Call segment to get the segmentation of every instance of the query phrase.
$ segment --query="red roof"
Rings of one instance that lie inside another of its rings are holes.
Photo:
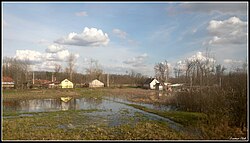
[[[47,80],[39,79],[35,79],[35,83],[40,84],[48,84],[52,81]]]
[[[14,82],[12,78],[10,77],[3,77],[2,80],[2,82]]]

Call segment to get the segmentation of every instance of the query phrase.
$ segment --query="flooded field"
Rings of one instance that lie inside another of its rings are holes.
[[[153,104],[129,101],[126,97],[122,98],[118,96],[110,96],[74,97],[70,97],[64,96],[56,98],[34,99],[20,99],[16,100],[12,99],[5,99],[3,102],[3,114],[4,112],[3,120],[3,138],[6,140],[59,140],[122,140],[149,140],[153,139],[160,140],[185,139],[190,139],[199,138],[196,134],[187,129],[181,124],[172,119],[167,116],[161,116],[158,112],[162,113],[166,112],[179,111],[176,107],[168,105],[158,104]],[[33,136],[32,134],[37,134]]]
[[[95,112],[85,113],[88,117],[98,118],[102,117],[106,123],[107,121],[109,126],[115,126],[123,124],[132,123],[132,121],[128,118],[134,118],[133,123],[134,124],[142,118],[136,115],[143,115],[145,119],[146,118],[153,120],[165,121],[170,123],[174,129],[178,129],[177,124],[170,120],[150,113],[145,112],[127,105],[125,104],[132,104],[130,103],[141,105],[148,107],[152,109],[167,111],[171,110],[175,110],[177,109],[171,106],[157,105],[141,103],[130,102],[126,100],[120,98],[108,97],[104,97],[104,99],[100,98],[74,98],[70,97],[68,101],[63,100],[65,97],[54,99],[43,99],[21,100],[12,100],[3,102],[3,108],[4,112],[10,112],[23,113],[18,116],[34,116],[28,113],[43,112],[63,111],[70,110],[96,110]],[[7,116],[6,118],[11,118],[14,116]]]

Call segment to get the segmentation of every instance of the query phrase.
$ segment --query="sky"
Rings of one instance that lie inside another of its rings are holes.
[[[79,73],[85,73],[91,59],[97,60],[104,72],[105,73],[122,74],[126,74],[132,70],[147,76],[154,76],[154,64],[167,60],[171,69],[185,60],[194,57],[204,57],[207,53],[218,64],[222,64],[229,68],[234,64],[241,64],[247,60],[248,56],[248,2],[242,2],[162,2],[155,2],[150,2],[2,2],[2,57],[11,57],[23,60],[30,60],[30,70],[53,71],[55,63],[60,64],[64,69],[67,65],[67,58],[71,53],[75,55],[76,59],[76,63],[75,70]]]

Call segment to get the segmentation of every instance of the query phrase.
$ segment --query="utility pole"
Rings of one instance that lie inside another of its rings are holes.
[[[34,70],[33,72],[33,79],[32,82],[34,86]]]
[[[109,87],[109,74],[107,74],[107,87]]]
[[[53,72],[52,75],[52,82],[54,82]]]

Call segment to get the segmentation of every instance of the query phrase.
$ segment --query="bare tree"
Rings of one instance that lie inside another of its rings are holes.
[[[58,73],[62,70],[62,66],[56,63],[54,65],[54,72],[57,73]]]
[[[101,68],[100,63],[99,65],[98,60],[90,59],[89,66],[90,67],[86,68],[86,73],[89,74],[89,75],[91,79],[91,80],[95,78],[99,79],[102,74],[103,74],[103,70]]]
[[[68,72],[69,78],[72,82],[74,70],[76,61],[76,56],[72,53],[71,53],[68,58],[67,60],[68,64],[68,66],[65,70],[67,74]]]
[[[29,74],[28,76],[30,62],[28,61],[23,61],[13,58],[5,57],[3,60],[3,76],[8,76],[12,78],[15,82],[16,88],[22,88],[27,87],[29,80]]]
[[[161,83],[163,83],[167,81],[169,77],[169,68],[167,60],[166,60],[163,62],[157,63],[154,67],[156,79],[157,77]]]
[[[52,77],[55,78],[56,81],[57,75],[58,75],[58,73],[62,70],[62,66],[56,63],[54,64],[54,74],[52,73],[56,77]],[[53,80],[54,80],[54,79]]]

